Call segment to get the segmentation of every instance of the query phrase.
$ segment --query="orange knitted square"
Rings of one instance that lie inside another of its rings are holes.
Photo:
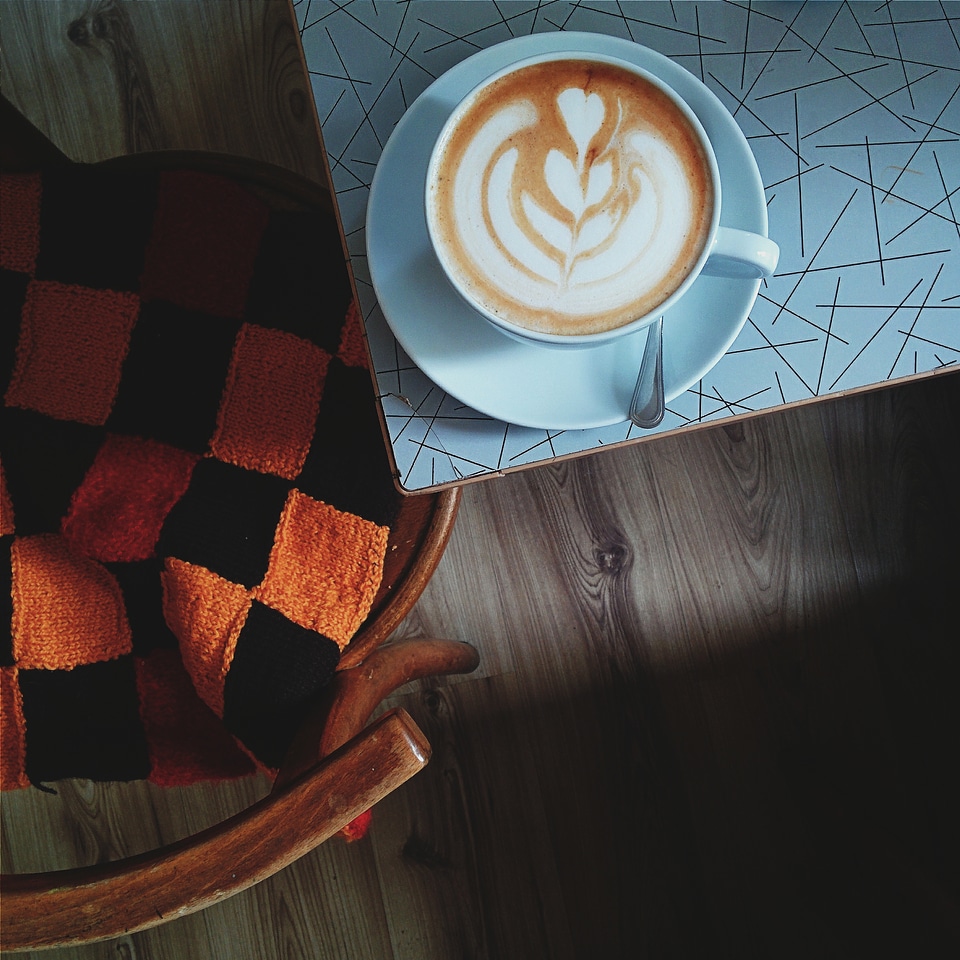
[[[163,610],[167,624],[180,641],[183,662],[200,697],[219,717],[223,716],[224,681],[231,665],[238,637],[247,617],[251,603],[251,590],[226,580],[204,567],[168,557],[163,575]]]
[[[324,634],[343,648],[360,626],[369,611],[380,582],[389,530],[353,514],[345,513],[295,490],[289,495],[278,526],[266,576],[256,594],[258,599],[301,626]]]
[[[18,672],[17,668],[0,668],[0,789],[5,790],[29,786],[25,771],[25,724],[22,699],[17,678]]]
[[[217,430],[211,442],[211,451],[218,459],[249,469],[293,479],[301,472],[311,443],[330,356],[319,347],[287,332],[246,324],[238,336],[218,416]]]
[[[126,355],[132,329],[138,316],[139,298],[133,294],[61,284],[54,281],[32,281],[27,289],[14,370],[6,395],[6,404],[40,412],[55,418],[95,425],[103,424],[109,415],[120,381],[122,363]]]
[[[15,539],[11,546],[11,567],[13,611],[11,629],[14,658],[19,668],[71,670],[75,666],[113,659],[132,650],[131,634],[120,589],[114,577],[99,563],[74,553],[58,534],[43,534]]]
[[[0,255],[0,268],[33,275],[40,244],[40,230],[39,219],[42,188],[40,173],[8,175],[0,177]]]

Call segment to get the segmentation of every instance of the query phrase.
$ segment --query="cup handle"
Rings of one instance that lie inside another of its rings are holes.
[[[719,226],[716,232],[707,262],[701,271],[703,275],[733,278],[758,279],[770,276],[774,273],[779,259],[779,247],[775,242],[758,234],[729,227]]]

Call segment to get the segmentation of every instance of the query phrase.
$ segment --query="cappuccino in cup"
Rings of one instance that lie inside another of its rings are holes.
[[[612,58],[568,53],[524,60],[486,80],[453,111],[434,147],[426,179],[426,220],[434,250],[450,282],[475,309],[506,332],[542,342],[581,343],[606,340],[649,323],[681,295],[701,271],[717,239],[720,204],[720,179],[711,146],[696,116],[668,87],[644,70]]]

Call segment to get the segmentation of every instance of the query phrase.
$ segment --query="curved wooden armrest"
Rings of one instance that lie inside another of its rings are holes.
[[[231,819],[160,850],[112,863],[44,874],[3,875],[2,880],[2,949],[11,951],[64,945],[110,938],[150,927],[204,908],[248,888],[285,867],[327,839],[421,769],[429,760],[430,746],[413,720],[401,709],[386,714],[313,769]]]
[[[479,664],[479,655],[475,648],[466,643],[458,641],[417,638],[381,646],[358,667],[338,674],[332,686],[333,700],[320,741],[320,756],[327,756],[357,734],[363,727],[379,704],[401,686],[420,678],[472,672]]]
[[[275,781],[276,790],[357,735],[383,700],[405,683],[428,676],[469,673],[479,665],[479,654],[473,646],[459,641],[418,638],[388,644],[378,648],[360,665],[337,673],[317,709],[302,726]]]

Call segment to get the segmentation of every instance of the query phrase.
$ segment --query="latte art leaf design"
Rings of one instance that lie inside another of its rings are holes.
[[[556,103],[570,139],[571,153],[566,153],[556,147],[551,148],[544,159],[543,172],[544,181],[555,202],[569,214],[563,221],[543,208],[528,190],[521,194],[522,210],[530,226],[556,253],[551,256],[560,271],[555,281],[562,286],[568,284],[576,261],[612,241],[631,199],[617,194],[629,193],[627,186],[615,184],[615,165],[611,155],[619,132],[621,111],[618,103],[616,127],[600,144],[594,143],[607,117],[607,109],[602,96],[576,88],[567,88],[557,96]]]

